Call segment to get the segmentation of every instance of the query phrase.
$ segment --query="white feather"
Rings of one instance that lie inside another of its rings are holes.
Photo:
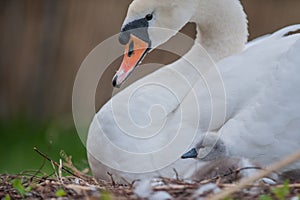
[[[253,159],[265,165],[269,164],[300,148],[299,132],[300,128],[300,56],[300,35],[282,37],[288,32],[299,28],[299,25],[286,28],[262,39],[258,42],[248,45],[247,49],[241,53],[247,37],[247,21],[239,1],[235,0],[198,1],[200,0],[176,1],[173,5],[168,1],[157,1],[135,0],[129,10],[124,23],[137,19],[154,9],[169,12],[170,16],[161,12],[160,18],[155,18],[155,26],[179,30],[189,20],[197,23],[198,33],[195,45],[183,58],[151,74],[136,82],[112,98],[95,116],[89,130],[87,145],[89,161],[94,174],[97,178],[109,179],[105,171],[111,171],[118,178],[122,177],[131,180],[142,177],[151,177],[160,175],[170,177],[175,175],[172,168],[176,168],[180,176],[190,170],[197,169],[198,162],[191,160],[183,160],[177,159],[192,143],[191,139],[195,134],[200,135],[208,131],[220,134],[231,155]],[[156,46],[173,36],[173,32],[160,37],[152,31],[149,36]],[[123,155],[121,149],[138,154],[150,152],[154,152],[142,161],[138,156]],[[160,153],[156,151],[162,148],[178,135],[183,136],[179,140],[172,141],[175,146]],[[206,54],[198,45],[200,42],[217,63],[218,74]],[[141,173],[139,169],[150,169],[161,165],[168,167],[147,173]],[[153,136],[148,140],[129,136],[131,134],[141,137]],[[183,16],[174,16],[173,9]],[[300,167],[300,162],[294,164],[291,168]],[[167,162],[170,157],[174,160],[173,164]],[[210,88],[215,88],[217,92],[212,94]],[[217,81],[218,75],[222,78],[222,82]],[[211,121],[212,113],[216,118]],[[115,145],[121,150],[114,150]],[[225,97],[222,90],[224,84]],[[215,103],[211,107],[211,100]],[[114,169],[109,168],[113,165]],[[135,171],[140,173],[131,173]]]

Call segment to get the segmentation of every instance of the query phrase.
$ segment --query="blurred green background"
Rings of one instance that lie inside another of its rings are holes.
[[[131,0],[26,0],[0,0],[0,7],[0,135],[0,173],[16,173],[29,169],[38,169],[44,159],[33,151],[33,147],[37,147],[58,162],[61,149],[73,157],[73,161],[78,168],[82,169],[88,166],[84,147],[77,135],[72,118],[72,88],[76,73],[86,55],[99,43],[109,37],[118,33]],[[300,22],[300,0],[241,0],[249,17],[250,39],[254,38],[264,34],[270,33],[284,26]],[[110,67],[105,77],[101,78],[96,98],[98,110],[111,96],[112,89],[111,80],[114,72],[118,67],[118,63]],[[161,60],[163,64],[172,61],[170,55],[155,51],[146,59]],[[182,32],[194,35],[193,25],[187,25]],[[49,162],[43,171],[52,172]]]

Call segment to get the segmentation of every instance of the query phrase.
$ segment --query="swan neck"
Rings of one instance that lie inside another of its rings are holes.
[[[190,21],[196,24],[197,33],[195,42],[203,46],[214,60],[217,61],[223,58],[240,52],[243,50],[248,38],[248,31],[246,15],[241,4],[238,0],[200,0],[199,3],[198,8]]]

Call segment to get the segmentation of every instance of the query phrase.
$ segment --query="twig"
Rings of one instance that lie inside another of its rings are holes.
[[[59,164],[58,173],[60,182],[63,183],[62,176],[62,161],[63,160],[59,159],[60,163]]]
[[[131,183],[124,178],[125,177],[120,177],[126,184],[124,185],[127,185],[131,187],[132,187]]]
[[[59,164],[51,159],[46,155],[40,151],[35,147],[34,146],[34,151],[35,151],[40,155],[52,163],[58,167],[59,167]],[[66,172],[78,178],[82,179],[84,178],[80,177],[72,172],[66,168],[62,166],[62,169]],[[88,180],[83,179],[86,181]]]
[[[39,170],[29,169],[30,170],[26,170],[22,171],[16,175],[26,176],[31,177],[30,179],[36,178],[38,174],[45,176],[48,174]]]
[[[113,175],[109,172],[106,173],[110,176],[112,184],[115,188],[116,184],[114,180]]]
[[[173,170],[176,176],[176,180],[179,180],[179,176],[177,171],[174,167]]]
[[[251,169],[255,169],[264,170],[264,169],[260,167],[256,167],[252,166],[251,167],[247,167],[239,168],[235,170],[231,170],[230,168],[230,172],[225,174],[218,175],[214,177],[207,180],[200,181],[199,183],[202,184],[211,183],[209,182],[215,181],[219,179],[224,178],[231,175],[240,173],[241,171]]]
[[[60,155],[64,160],[65,162],[62,164],[66,167],[70,169],[76,174],[80,177],[87,177],[87,175],[86,175],[88,172],[89,171],[88,168],[84,169],[84,171],[80,171],[73,165],[72,160],[72,156],[68,156],[63,150],[60,151]]]
[[[140,181],[140,179],[134,179],[129,185],[130,188],[132,189],[134,185],[137,181]]]
[[[34,177],[35,177],[40,173],[41,173],[42,168],[45,166],[46,160],[45,158],[44,158],[41,165],[38,170],[37,170],[35,174],[34,173],[30,179],[31,183],[32,182]]]
[[[165,190],[163,191],[175,190],[190,189],[195,189],[199,186],[195,185],[165,185],[161,186],[157,186],[153,188],[154,191],[158,191]]]
[[[223,191],[217,194],[210,197],[208,198],[211,200],[218,200],[223,199],[240,190],[248,186],[254,182],[268,175],[273,172],[278,170],[290,164],[295,162],[300,159],[300,151],[297,152],[289,156],[284,158],[268,167],[266,170],[259,172],[255,174],[251,177],[243,178],[240,183],[236,185],[236,186]]]
[[[51,160],[51,164],[54,172],[56,176],[57,180],[59,180],[59,178],[55,167],[54,162],[55,161]]]
[[[289,184],[289,188],[300,188],[300,183],[296,183],[294,184]],[[284,187],[284,185],[280,184],[282,185],[276,185],[275,187],[277,188]]]

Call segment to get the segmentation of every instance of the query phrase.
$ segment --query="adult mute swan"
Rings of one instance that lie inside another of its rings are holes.
[[[101,108],[94,118],[90,126],[87,142],[88,159],[95,177],[108,180],[107,172],[111,172],[118,181],[149,177],[157,175],[170,177],[175,175],[173,167],[181,177],[188,170],[197,169],[201,163],[192,159],[183,160],[179,157],[190,148],[194,139],[208,132],[212,134],[220,133],[227,138],[232,155],[250,158],[262,164],[268,164],[300,148],[299,130],[300,126],[300,58],[298,54],[300,50],[300,35],[286,36],[290,32],[299,29],[298,24],[279,31],[253,44],[244,50],[248,35],[246,16],[239,0],[134,0],[130,6],[121,31],[119,39],[126,47],[122,64],[113,79],[113,86],[120,86],[150,50],[165,42],[174,35],[189,21],[197,24],[197,37],[191,50],[179,60],[137,81],[116,95]],[[292,167],[300,167],[299,162]],[[232,141],[231,138],[240,138]]]

